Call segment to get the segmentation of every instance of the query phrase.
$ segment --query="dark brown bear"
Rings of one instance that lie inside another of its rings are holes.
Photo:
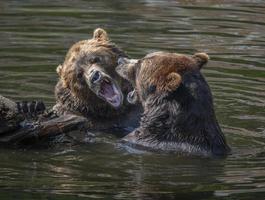
[[[81,41],[73,45],[67,53],[64,63],[58,66],[57,71],[59,75],[59,80],[55,89],[55,94],[57,102],[53,109],[57,115],[72,114],[81,115],[89,119],[91,129],[107,129],[115,127],[121,128],[136,127],[139,121],[140,106],[133,106],[124,101],[123,97],[123,93],[127,94],[131,88],[130,84],[116,73],[115,69],[119,57],[127,57],[127,55],[113,43],[111,43],[105,30],[99,28],[95,30],[92,39]]]
[[[45,108],[41,108],[41,115],[39,115],[39,105],[44,105],[37,102],[22,102],[17,104],[11,100],[5,98],[0,96],[0,143],[11,144],[19,144],[23,143],[32,144],[36,142],[41,145],[54,139],[56,140],[58,134],[60,142],[65,142],[61,136],[67,135],[66,139],[71,142],[87,140],[85,132],[89,129],[92,130],[99,129],[110,130],[112,133],[125,135],[139,125],[141,109],[140,105],[131,105],[124,101],[123,93],[127,94],[132,88],[128,81],[124,80],[116,73],[115,69],[119,57],[126,57],[127,55],[108,39],[108,34],[101,28],[95,30],[92,39],[78,42],[71,47],[66,56],[64,63],[58,66],[57,71],[59,75],[59,80],[55,88],[56,104],[50,111],[45,112]],[[70,131],[78,129],[78,134]]]
[[[228,154],[230,150],[227,144],[224,136],[217,121],[214,111],[212,96],[208,85],[200,71],[202,67],[209,59],[207,54],[203,53],[198,53],[192,56],[188,56],[174,53],[157,52],[150,54],[139,60],[119,59],[119,66],[115,69],[121,76],[131,82],[135,89],[126,96],[129,102],[134,103],[138,100],[141,102],[144,109],[139,128],[123,138],[123,141],[134,146],[144,147],[159,150],[173,151],[203,155],[224,155]]]

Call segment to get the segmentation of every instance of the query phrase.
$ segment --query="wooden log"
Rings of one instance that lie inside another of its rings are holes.
[[[33,145],[33,144],[41,141],[42,140],[46,140],[50,138],[48,137],[55,137],[55,136],[69,132],[73,130],[86,130],[87,119],[83,117],[80,116],[67,114],[50,120],[39,122],[35,122],[30,125],[21,128],[15,131],[7,133],[7,134],[1,136],[0,139],[0,143],[8,145],[17,145],[26,144]]]
[[[42,114],[38,115],[39,111],[43,111],[42,109],[38,109],[39,103],[33,102],[24,102],[16,103],[13,101],[0,95],[0,144],[10,146],[14,146],[22,144],[33,145],[41,141],[46,141],[57,136],[58,135],[67,133],[73,130],[79,130],[83,129],[86,131],[88,127],[87,119],[83,117],[71,114],[62,115],[58,117],[53,115],[53,112],[47,114]],[[33,104],[33,110],[31,108]]]
[[[0,135],[4,134],[4,133],[16,130],[19,126],[19,123],[23,121],[25,119],[23,115],[20,113],[19,112],[17,108],[17,104],[13,101],[0,95]]]

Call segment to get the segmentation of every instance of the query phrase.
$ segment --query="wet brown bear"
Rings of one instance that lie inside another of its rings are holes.
[[[67,53],[64,63],[58,66],[57,71],[59,75],[59,80],[55,89],[55,94],[57,102],[53,109],[57,115],[62,115],[67,113],[81,115],[89,119],[90,124],[90,128],[95,129],[123,128],[133,127],[137,126],[139,120],[140,106],[130,106],[123,98],[123,93],[127,94],[131,88],[130,84],[116,73],[115,69],[119,57],[127,57],[127,55],[113,43],[111,43],[105,30],[99,28],[94,31],[92,39],[81,41],[73,45]]]
[[[123,138],[123,141],[132,145],[154,149],[171,151],[186,152],[194,154],[207,155],[226,155],[230,150],[223,135],[215,116],[212,97],[209,86],[200,72],[201,67],[208,61],[208,55],[204,53],[198,53],[192,56],[188,56],[174,53],[157,52],[150,54],[139,60],[119,59],[119,65],[116,70],[121,76],[131,82],[135,90],[129,93],[127,97],[128,101],[133,103],[139,100],[142,104],[144,111],[139,128]]]

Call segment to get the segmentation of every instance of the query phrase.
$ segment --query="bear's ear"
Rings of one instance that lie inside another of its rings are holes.
[[[161,91],[172,92],[176,90],[179,86],[180,85],[182,80],[181,76],[178,73],[174,72],[170,72],[172,73],[168,74],[164,80],[159,82],[158,84],[158,88],[157,89]]]
[[[96,30],[95,28],[93,35],[93,39],[100,41],[108,41],[109,39],[107,33],[104,29],[98,28]]]
[[[204,64],[205,65],[208,61],[210,59],[208,55],[205,53],[197,53],[193,55],[193,57],[196,61],[198,64],[200,70]]]
[[[61,77],[62,71],[63,66],[62,65],[58,65],[58,68],[57,66],[56,71],[59,76],[60,77]]]

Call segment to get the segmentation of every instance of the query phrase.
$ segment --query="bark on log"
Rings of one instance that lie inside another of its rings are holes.
[[[11,100],[0,95],[0,136],[5,133],[11,131],[15,130],[19,127],[19,123],[25,119],[23,115],[18,112],[17,106],[15,102]]]
[[[17,105],[15,102],[0,95],[0,144],[10,146],[18,145],[23,144],[27,144],[31,145],[43,140],[47,140],[52,137],[69,132],[73,130],[86,130],[88,124],[86,118],[79,116],[71,114],[64,115],[57,117],[49,117],[42,117],[45,115],[39,115],[38,119],[34,118],[30,119],[23,113],[19,112]]]
[[[27,144],[32,145],[42,140],[46,140],[52,137],[69,132],[73,130],[84,130],[86,129],[86,125],[87,119],[83,117],[74,115],[64,115],[53,119],[42,122],[38,122],[34,124],[32,124],[32,127],[23,127],[15,131],[11,132],[5,134],[0,137],[0,143],[7,145],[18,145]]]

